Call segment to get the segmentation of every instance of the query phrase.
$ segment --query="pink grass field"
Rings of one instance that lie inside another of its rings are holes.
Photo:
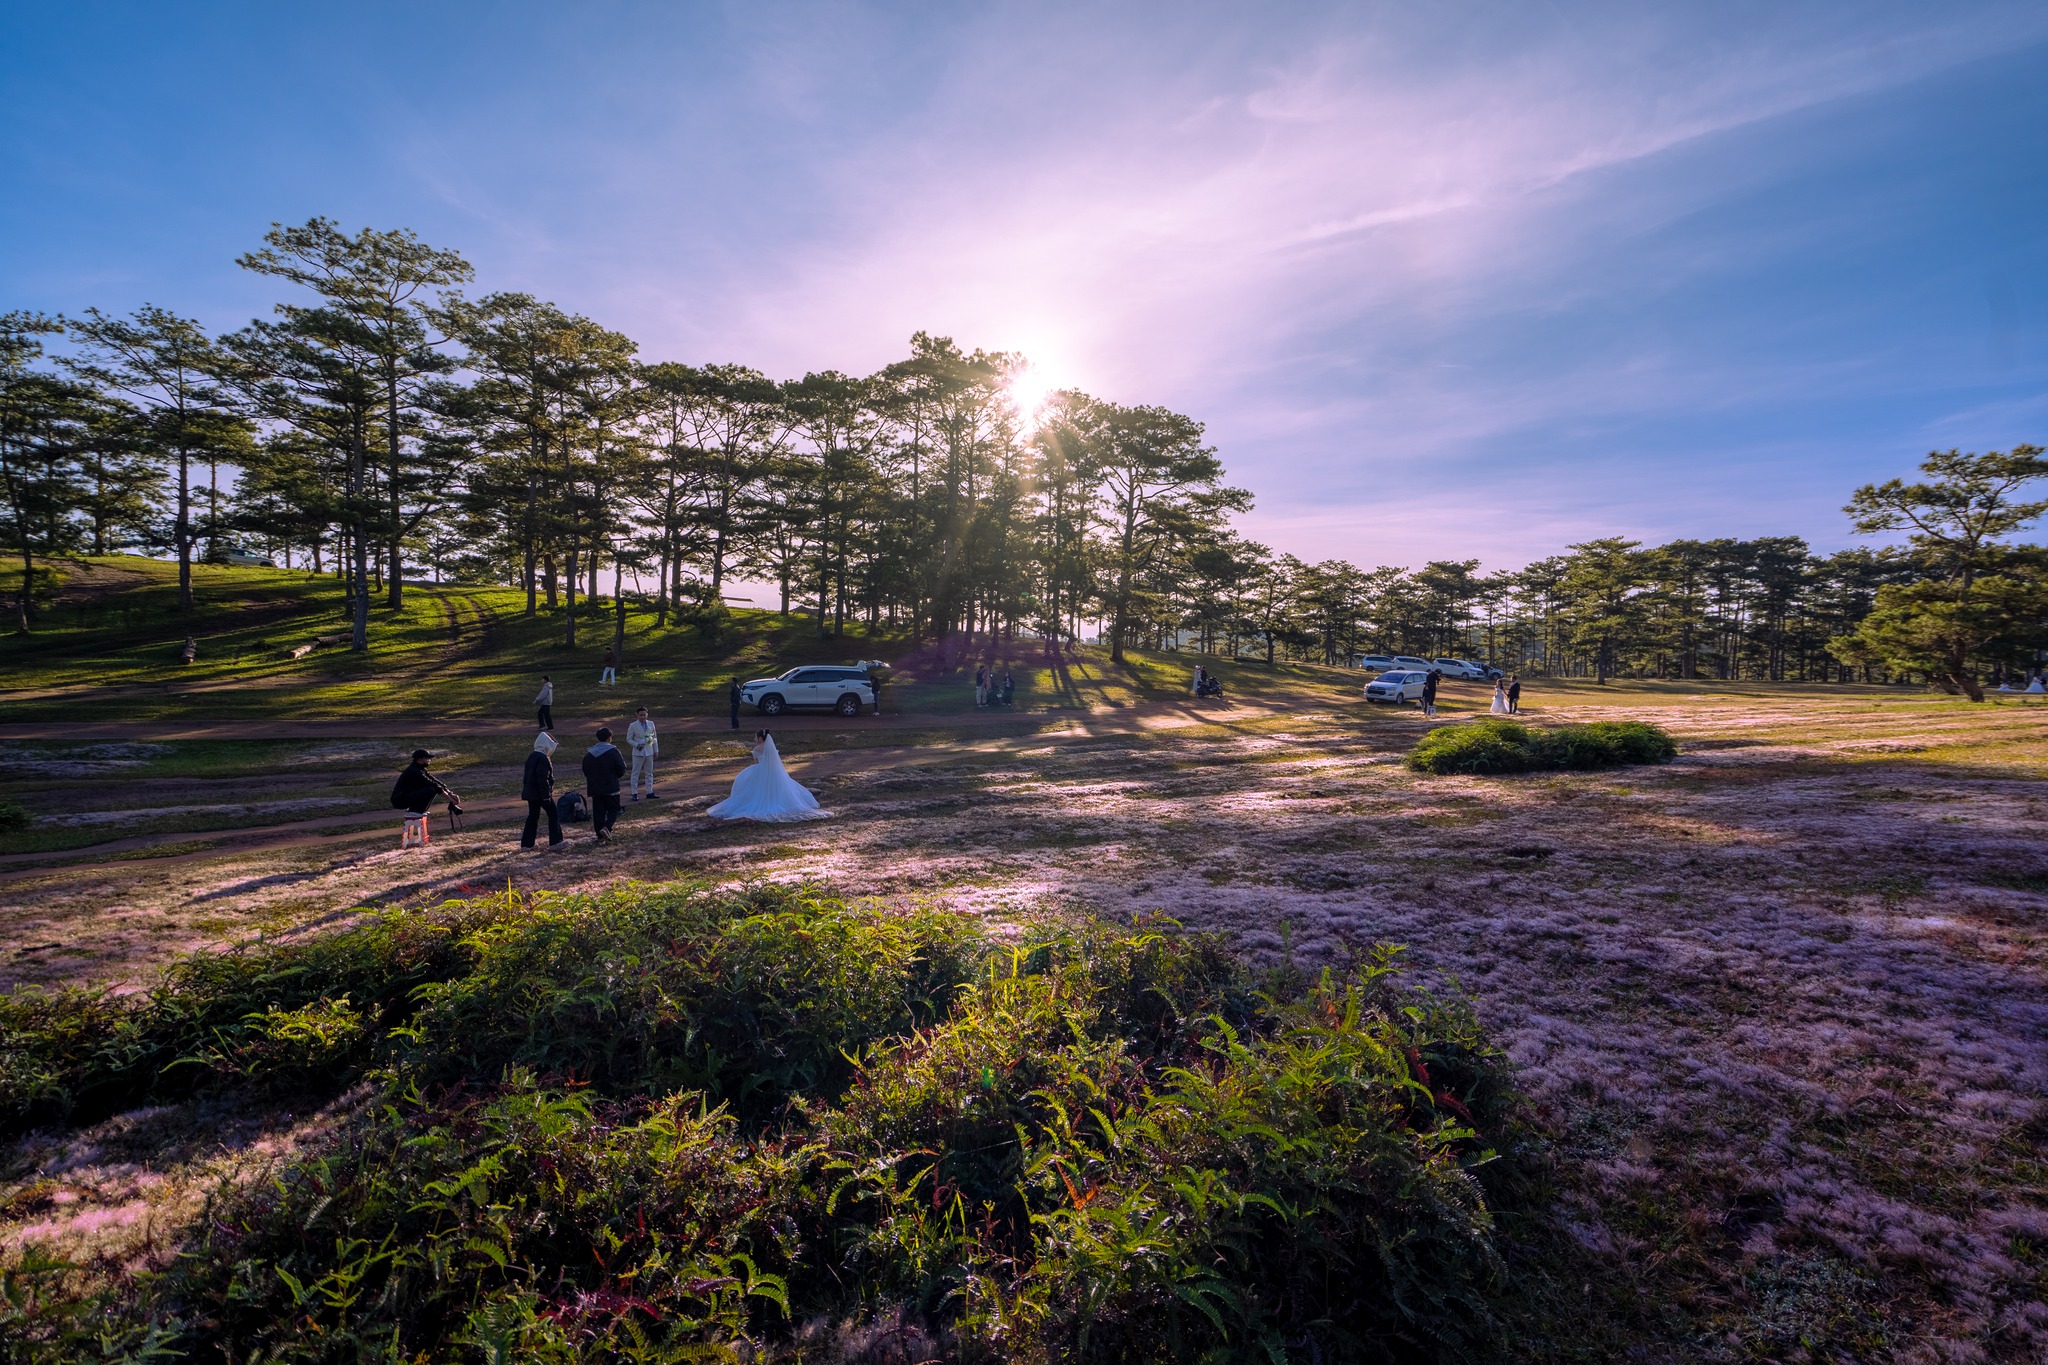
[[[629,878],[800,879],[887,901],[940,900],[1000,922],[1057,908],[1113,916],[1156,911],[1308,966],[1378,940],[1405,944],[1416,967],[1456,979],[1510,1050],[1555,1162],[1555,1231],[1602,1331],[1647,1359],[1890,1359],[1904,1362],[2048,1360],[2042,1260],[2048,1252],[2048,937],[2048,712],[1865,689],[1577,689],[1529,719],[1646,719],[1669,727],[1684,750],[1668,767],[1494,779],[1417,776],[1397,762],[1425,725],[1414,713],[1221,713],[1213,723],[1098,732],[1071,721],[1032,734],[833,751],[829,733],[790,760],[840,817],[801,827],[724,826],[703,818],[737,759],[714,748],[672,768],[671,800],[628,810],[613,848],[522,853],[503,825],[439,837],[426,855],[375,844],[282,847],[168,866],[116,862],[0,886],[5,942],[46,947],[1,965],[13,980],[138,982],[169,952],[260,932],[322,932],[359,904],[428,902],[476,889],[593,887]],[[44,1135],[17,1145],[0,1192],[0,1255],[39,1239],[116,1274],[163,1254],[201,1179],[236,1178],[306,1141],[318,1116],[193,1113],[153,1158],[141,1132],[168,1128],[161,1114],[115,1121],[117,1134]]]

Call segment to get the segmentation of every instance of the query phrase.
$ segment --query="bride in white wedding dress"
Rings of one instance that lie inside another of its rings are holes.
[[[778,822],[830,818],[831,812],[821,809],[814,795],[788,775],[771,734],[765,730],[759,730],[753,747],[754,761],[736,776],[729,798],[709,808],[706,814],[721,818]]]

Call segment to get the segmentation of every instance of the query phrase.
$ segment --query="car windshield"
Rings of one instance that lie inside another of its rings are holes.
[[[795,680],[798,675],[808,670],[801,668],[793,668],[778,676],[777,680],[787,682]]]

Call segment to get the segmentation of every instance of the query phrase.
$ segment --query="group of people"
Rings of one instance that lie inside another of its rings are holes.
[[[611,728],[600,726],[581,761],[585,792],[556,794],[553,755],[560,745],[546,729],[537,734],[522,771],[521,797],[528,807],[520,841],[523,848],[536,847],[540,823],[546,822],[550,847],[564,843],[563,824],[590,820],[597,844],[610,843],[621,809],[621,782],[624,778],[631,801],[649,800],[656,800],[654,762],[658,752],[658,733],[646,707],[640,707],[626,734],[631,760],[614,744]]]
[[[554,756],[560,745],[552,734],[553,682],[545,675],[535,700],[539,730],[523,765],[520,797],[528,806],[519,846],[535,848],[544,822],[550,848],[565,843],[564,826],[590,822],[598,845],[611,843],[624,801],[656,801],[655,762],[659,752],[659,733],[647,707],[639,707],[626,731],[624,751],[617,746],[609,726],[599,726],[581,760],[582,790],[558,791]],[[718,818],[781,821],[828,818],[813,794],[790,777],[769,731],[759,730],[751,749],[752,761],[736,778],[730,796],[707,811]],[[463,813],[460,797],[431,771],[432,752],[417,748],[394,786],[390,804],[414,817],[426,814],[435,803],[444,802],[451,817]]]
[[[1500,715],[1519,714],[1521,687],[1517,674],[1496,679],[1494,693],[1489,709],[1491,714]],[[1442,676],[1441,670],[1431,668],[1425,676],[1420,699],[1423,715],[1435,717],[1438,691]]]
[[[999,679],[992,665],[985,663],[978,667],[975,680],[975,705],[979,708],[993,706],[1008,706],[1013,704],[1015,688],[1014,678],[1009,670],[1005,667]]]
[[[1494,697],[1490,706],[1491,713],[1500,715],[1519,714],[1519,703],[1521,692],[1521,686],[1518,675],[1509,675],[1496,681]]]

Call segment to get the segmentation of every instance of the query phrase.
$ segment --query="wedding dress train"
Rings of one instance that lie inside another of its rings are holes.
[[[755,761],[736,776],[730,797],[708,809],[708,814],[718,818],[781,822],[829,818],[832,813],[822,809],[813,794],[788,775],[771,735],[756,751]]]

